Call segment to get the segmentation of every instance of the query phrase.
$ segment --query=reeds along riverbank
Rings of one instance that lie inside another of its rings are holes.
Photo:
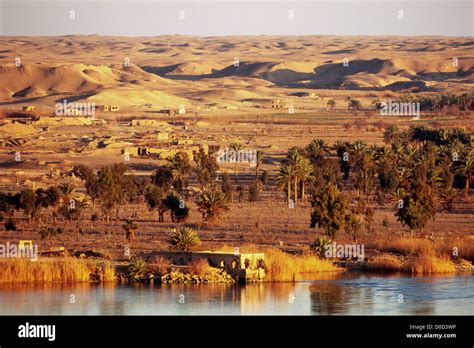
[[[0,260],[0,283],[30,283],[53,282],[77,282],[100,281],[111,281],[115,280],[115,271],[113,266],[108,262],[98,262],[90,260],[84,260],[65,257],[66,258],[41,258],[36,261],[32,261],[24,258],[9,258]]]
[[[324,272],[339,271],[343,270],[343,269],[333,264],[332,260],[321,259],[313,254],[292,255],[276,249],[266,249],[263,251],[265,254],[265,260],[266,272],[265,281],[292,281],[304,279],[304,274]]]
[[[0,259],[0,283],[43,283],[66,282],[64,283],[99,281],[104,282],[117,280],[120,273],[111,261],[80,259],[69,257],[53,257],[51,258],[41,258],[36,261],[23,258],[10,258]],[[370,258],[363,269],[370,272],[399,272],[411,274],[432,274],[455,273],[461,268],[461,263],[457,261],[447,253],[448,244],[409,240],[397,240],[379,244],[377,249],[383,253]],[[251,248],[265,254],[264,262],[266,271],[265,282],[309,280],[317,274],[342,271],[346,269],[335,264],[333,259],[322,259],[308,251],[300,255],[289,254],[275,248]],[[152,260],[147,266],[145,271],[162,275],[171,271],[171,264],[167,259]],[[207,263],[201,262],[190,265],[187,272],[192,275],[197,276],[209,273],[210,267]],[[464,255],[470,255],[470,248],[460,248]],[[471,265],[464,268],[472,270],[472,264],[465,260],[463,265]]]
[[[383,253],[370,259],[366,268],[371,271],[379,271],[400,272],[412,274],[433,274],[454,273],[461,271],[472,269],[472,261],[474,261],[474,240],[469,237],[459,238],[434,240],[415,238],[409,238],[381,239],[369,242],[366,247]]]
[[[399,272],[411,274],[425,274],[423,275],[437,274],[456,273],[459,269],[450,257],[445,255],[437,255],[432,249],[425,249],[419,251],[413,256],[404,257],[386,253],[378,255],[369,261],[366,268],[370,271],[389,272]]]
[[[433,240],[416,238],[393,238],[395,239],[386,238],[367,241],[366,248],[374,249],[383,252],[398,254],[405,256],[410,256],[422,253],[433,252],[437,255],[454,256],[473,262],[474,260],[474,237],[466,237],[462,238],[458,237],[459,238]]]

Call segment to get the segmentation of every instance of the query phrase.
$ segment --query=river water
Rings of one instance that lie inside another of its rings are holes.
[[[396,275],[387,276],[351,273],[325,275],[320,280],[291,283],[275,283],[251,284],[244,286],[229,284],[182,284],[162,285],[136,284],[128,285],[106,284],[92,284],[4,285],[0,286],[0,315],[7,315],[164,315],[395,315],[474,315],[474,276],[409,277]]]

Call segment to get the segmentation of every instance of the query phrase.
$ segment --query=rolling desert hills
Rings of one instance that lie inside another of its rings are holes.
[[[20,103],[28,103],[48,110],[54,107],[54,103],[64,98],[94,102],[98,104],[117,104],[124,108],[145,109],[175,108],[181,105],[192,108],[225,107],[230,105],[244,109],[255,106],[255,100],[268,100],[276,98],[299,105],[299,96],[322,95],[342,100],[349,90],[362,99],[366,96],[389,96],[394,93],[413,92],[455,92],[468,91],[474,89],[474,42],[473,38],[429,37],[358,37],[314,36],[202,37],[180,36],[138,37],[105,37],[93,35],[88,36],[36,37],[0,37],[0,108],[11,108]],[[319,104],[317,98],[305,102],[306,107]],[[21,65],[14,63],[19,57]]]

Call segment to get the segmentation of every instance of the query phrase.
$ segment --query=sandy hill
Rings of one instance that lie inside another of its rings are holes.
[[[158,83],[162,85],[170,85],[172,82],[162,79],[156,75],[147,73],[140,68],[134,65],[125,68],[118,65],[107,66],[103,65],[89,65],[77,64],[53,66],[31,65],[24,65],[17,67],[12,64],[0,65],[0,97],[5,99],[14,98],[27,98],[66,93],[81,93],[92,92],[96,93],[105,88],[117,88],[124,84],[137,84],[149,82]]]
[[[64,97],[141,108],[166,108],[195,103],[237,103],[252,99],[282,98],[296,92],[308,93],[315,90],[342,91],[353,90],[373,92],[406,91],[472,91],[474,87],[474,42],[472,38],[440,37],[366,37],[318,36],[257,36],[199,37],[174,35],[153,37],[105,37],[94,35],[68,36],[58,37],[0,37],[0,98],[3,102],[1,108],[11,108],[26,103],[37,105],[50,105]],[[24,64],[19,67],[12,65],[19,51]],[[237,57],[239,66],[233,65]],[[347,59],[348,67],[342,64]]]
[[[145,67],[144,70],[155,73],[159,75],[166,75],[167,77],[188,75],[190,76],[211,75],[222,69],[222,66],[219,64],[211,62],[199,62],[191,61],[193,62],[188,62],[161,67]]]
[[[187,99],[168,94],[158,90],[144,90],[133,88],[122,88],[118,89],[111,89],[102,91],[88,98],[87,101],[93,102],[97,105],[105,104],[110,105],[118,105],[128,107],[134,107],[141,108],[139,107],[158,108],[179,108],[180,104],[186,106],[190,104]]]

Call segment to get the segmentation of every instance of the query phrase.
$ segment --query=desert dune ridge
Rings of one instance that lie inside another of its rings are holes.
[[[362,99],[370,95],[385,98],[404,92],[421,92],[430,93],[471,91],[474,86],[474,39],[469,37],[350,37],[328,36],[254,36],[203,37],[183,36],[134,37],[113,37],[90,36],[35,37],[0,37],[0,96],[2,108],[14,108],[23,102],[51,110],[57,100],[64,98],[99,104],[116,104],[132,110],[150,110],[168,108],[177,108],[181,105],[196,109],[230,107],[250,111],[259,106],[256,100],[281,99],[285,105],[292,104],[299,108],[323,107],[327,100],[317,100],[326,93],[341,101],[348,90],[358,93]]]

